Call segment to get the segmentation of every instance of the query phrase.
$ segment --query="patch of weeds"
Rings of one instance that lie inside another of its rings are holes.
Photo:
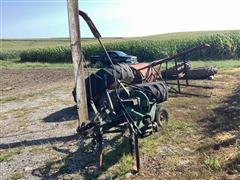
[[[162,135],[164,139],[163,139],[165,143],[169,144],[169,143],[173,145],[177,145],[183,142],[186,142],[186,138],[189,139],[187,138],[193,137],[198,133],[197,129],[197,125],[193,124],[194,123],[189,123],[182,120],[174,121],[173,119],[171,122],[171,119],[165,128],[163,128],[161,135],[161,137]]]
[[[7,115],[3,114],[0,114],[0,120],[2,120],[7,119]]]
[[[176,121],[172,120],[167,128],[168,130],[172,130],[172,131],[177,129],[182,131],[191,133],[195,128],[194,125],[189,123],[182,120]]]
[[[119,163],[119,169],[122,174],[124,174],[128,172],[131,168],[133,163],[133,160],[130,154],[124,154]]]
[[[36,107],[24,108],[14,110],[13,109],[11,114],[15,116],[13,117],[20,117],[27,114],[31,113],[36,110],[42,107],[40,106],[34,106]]]
[[[17,172],[13,174],[11,178],[12,180],[16,180],[20,179],[24,177],[24,172],[22,171],[17,171]]]
[[[15,96],[9,96],[11,97],[1,98],[0,101],[1,104],[6,103],[8,102],[17,100],[17,97]]]
[[[19,95],[15,96],[6,97],[0,98],[0,102],[1,104],[6,103],[12,101],[16,101],[25,100],[27,98],[33,98],[44,95],[48,94],[57,89],[59,89],[59,87],[52,87],[48,89],[41,89],[38,91],[33,91]]]
[[[219,161],[217,160],[219,159],[213,158],[209,158],[205,160],[203,161],[205,162],[203,162],[206,168],[207,167],[209,169],[213,170],[218,171],[222,169],[222,167]]]
[[[174,170],[175,168],[179,166],[179,161],[180,159],[178,154],[171,153],[171,155],[169,152],[163,161],[162,164],[165,164],[166,168],[165,166],[165,169],[170,169]]]
[[[21,147],[17,148],[12,150],[13,149],[8,150],[0,151],[0,162],[4,161],[9,160],[12,156],[20,154],[23,150],[23,147]]]
[[[159,134],[161,133],[156,133],[152,135],[144,138],[139,141],[139,147],[140,153],[144,154],[151,155],[155,153],[155,152],[153,151],[157,149],[155,147],[159,145],[163,137]]]
[[[52,148],[52,145],[50,144],[46,146],[41,146],[35,145],[37,146],[32,146],[30,150],[29,150],[31,153],[38,154],[44,153],[48,151]]]
[[[186,142],[186,138],[193,137],[197,132],[197,130],[194,124],[191,124],[187,122],[175,120],[171,120],[166,124],[165,124],[163,128],[159,132],[140,140],[140,152],[144,154],[153,155],[158,149],[157,147],[161,146],[161,144],[168,145],[176,146],[182,142]]]
[[[117,143],[112,147],[105,147],[104,153],[105,155],[105,165],[104,163],[105,168],[110,166],[118,162],[119,159],[125,154],[129,153],[129,148],[130,150],[129,143],[128,139],[124,137],[117,136],[112,139],[112,143],[113,142]]]
[[[3,155],[1,152],[0,158],[0,162],[4,161],[11,157],[13,155],[6,153],[7,154],[3,153]]]
[[[35,111],[47,106],[47,105],[43,103],[43,104],[38,105],[36,106],[24,108],[17,109],[13,109],[9,111],[5,112],[8,114],[10,114],[14,116],[15,118],[23,116],[27,114],[29,114]]]

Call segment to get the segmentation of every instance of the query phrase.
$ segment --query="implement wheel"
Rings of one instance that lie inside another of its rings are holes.
[[[158,128],[162,128],[165,123],[168,122],[168,112],[164,109],[157,109],[156,112],[155,117],[155,121],[157,124]]]

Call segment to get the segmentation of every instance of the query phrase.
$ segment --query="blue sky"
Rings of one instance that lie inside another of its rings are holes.
[[[79,0],[79,5],[80,9],[88,13],[98,28],[103,37],[123,37],[140,36],[165,33],[174,32],[207,30],[217,30],[240,29],[240,0]],[[69,37],[67,10],[67,4],[66,0],[1,0],[1,38],[36,38],[59,37]],[[85,24],[81,19],[81,36],[84,37],[93,37]]]

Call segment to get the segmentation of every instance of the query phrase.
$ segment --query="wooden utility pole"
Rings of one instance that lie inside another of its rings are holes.
[[[86,97],[85,80],[84,70],[83,61],[83,56],[81,51],[80,36],[79,14],[78,1],[78,0],[69,0],[67,1],[68,7],[68,12],[69,26],[70,42],[72,55],[72,59],[74,68],[74,73],[76,88],[76,97],[78,110],[79,122],[79,127],[84,121],[88,120],[88,116],[87,101]]]

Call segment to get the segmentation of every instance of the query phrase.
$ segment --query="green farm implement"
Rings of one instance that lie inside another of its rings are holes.
[[[178,93],[182,93],[181,88],[182,85],[186,86],[206,88],[212,88],[204,86],[190,85],[188,76],[190,67],[190,64],[185,59],[190,52],[209,47],[205,44],[202,44],[196,47],[166,58],[154,61],[151,63],[142,63],[129,65],[127,64],[113,64],[111,59],[106,49],[101,40],[101,36],[92,21],[86,13],[79,11],[79,15],[86,21],[96,39],[98,40],[104,51],[109,62],[110,66],[101,69],[87,77],[85,81],[87,101],[89,114],[91,113],[90,120],[85,123],[83,123],[77,128],[77,132],[84,138],[91,138],[92,146],[99,151],[99,166],[102,166],[103,162],[103,143],[104,135],[108,133],[128,133],[131,153],[136,161],[135,164],[135,170],[139,171],[140,167],[140,161],[138,143],[138,139],[148,136],[160,130],[164,123],[168,121],[168,113],[161,105],[168,97],[168,91],[173,91]],[[169,74],[177,80],[175,87],[177,84],[177,90],[170,86],[170,82],[168,83]],[[180,73],[184,73],[185,84],[180,84]],[[175,66],[171,69],[168,68],[168,62],[173,60],[175,62]],[[159,66],[165,63],[167,68],[161,72]],[[177,58],[184,57],[182,64],[177,64]],[[76,92],[74,88],[73,95],[76,101]]]

